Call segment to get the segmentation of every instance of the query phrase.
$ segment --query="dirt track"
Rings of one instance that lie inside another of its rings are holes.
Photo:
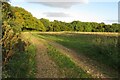
[[[98,78],[98,77],[103,78],[109,78],[109,76],[105,74],[110,74],[112,73],[113,75],[117,75],[117,73],[108,68],[105,67],[105,69],[104,66],[105,65],[101,65],[94,61],[82,55],[78,56],[76,52],[65,47],[55,42],[48,40],[41,39],[37,37],[34,37],[32,34],[28,33],[23,33],[26,34],[22,36],[26,37],[26,40],[30,40],[28,41],[32,43],[36,46],[37,50],[36,56],[37,66],[37,73],[36,77],[39,78],[54,78],[63,77],[58,75],[60,74],[57,68],[57,66],[54,62],[54,61],[51,60],[47,54],[47,49],[45,45],[49,44],[56,48],[59,51],[70,58],[71,58],[71,60],[79,66],[85,71],[93,76],[93,77]],[[101,70],[102,68],[103,70],[103,67],[105,71],[104,70],[104,75],[103,72]]]
[[[33,36],[29,33],[22,33],[22,37],[24,37],[24,39],[35,45],[37,50],[36,53],[36,59],[37,63],[36,66],[37,64],[37,69],[36,78],[58,78],[59,76],[59,72],[57,68],[57,65],[51,60],[47,54],[47,49],[44,43],[45,42]]]

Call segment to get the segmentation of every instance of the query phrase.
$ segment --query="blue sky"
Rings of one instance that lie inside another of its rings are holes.
[[[19,1],[15,0],[11,0],[11,4],[14,6],[18,6],[23,8],[32,13],[33,16],[38,18],[38,19],[42,18],[46,18],[52,21],[54,20],[58,20],[63,21],[70,22],[74,20],[79,20],[85,22],[100,22],[98,23],[103,22],[109,24],[116,22],[117,22],[118,18],[118,1],[120,0],[105,0],[107,1],[103,0],[104,1],[100,0],[81,0],[81,2],[73,2],[73,1],[69,3],[69,2],[62,3],[60,2],[55,3],[53,2],[48,2],[40,3],[44,0],[40,0],[42,1],[40,2],[36,0],[36,2],[31,0],[21,1],[23,0]]]

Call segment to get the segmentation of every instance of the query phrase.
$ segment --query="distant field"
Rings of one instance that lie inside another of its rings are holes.
[[[103,33],[97,32],[44,32],[40,33],[38,33],[39,37],[44,39],[49,40],[55,41],[61,44],[66,47],[71,49],[77,52],[79,56],[81,54],[82,54],[102,64],[106,64],[105,65],[110,67],[116,70],[118,70],[118,66],[120,66],[118,63],[120,62],[120,59],[117,57],[120,57],[119,53],[118,49],[119,51],[119,36],[118,38],[119,34],[117,33],[105,33],[101,32]]]
[[[77,32],[67,31],[63,31],[61,32],[31,32],[34,33],[49,34],[66,34],[64,33],[69,34],[67,33],[76,34],[91,34],[98,35],[102,35],[115,36],[120,36],[120,33],[116,32]]]

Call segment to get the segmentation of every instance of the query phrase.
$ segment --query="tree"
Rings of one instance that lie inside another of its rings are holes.
[[[54,19],[53,26],[53,31],[62,31],[60,29],[60,25],[59,21],[55,20]]]
[[[120,31],[120,27],[119,24],[115,23],[113,23],[111,27],[112,27],[112,32],[119,32]]]
[[[42,22],[46,29],[46,31],[50,31],[50,21],[47,19],[41,18],[40,21]]]
[[[16,29],[21,30],[19,29],[24,30],[31,30],[42,31],[46,31],[46,29],[42,22],[36,18],[32,16],[32,14],[24,9],[22,8],[16,7],[12,7],[12,11],[14,12],[16,17],[14,21],[14,24],[17,24],[16,26],[14,25],[13,28]]]

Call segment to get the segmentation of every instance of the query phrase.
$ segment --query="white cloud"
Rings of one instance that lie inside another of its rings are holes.
[[[91,2],[119,2],[119,0],[88,0]]]
[[[12,3],[12,1],[17,2],[78,2],[82,3],[95,2],[119,2],[120,0],[10,0]],[[3,1],[4,1],[5,0],[3,0]]]
[[[69,11],[65,12],[46,12],[39,15],[39,18],[47,18],[48,19],[51,21],[58,20],[60,21],[71,22],[75,20],[80,20],[78,21],[87,22],[85,21],[90,22],[104,22],[103,19],[99,16],[95,16],[95,14],[90,14],[86,12],[81,12],[77,13],[79,12],[74,12],[70,13]],[[44,15],[44,17],[43,16],[41,17],[41,15]]]
[[[46,2],[42,2],[39,4],[41,4],[51,7],[64,8],[69,8],[73,6],[74,5],[79,4],[81,3],[75,2],[48,2],[50,3]]]
[[[41,4],[51,7],[64,8],[69,8],[73,6],[73,5],[80,4],[84,4],[88,3],[88,0],[25,0],[28,2],[32,3]]]
[[[110,23],[118,23],[118,20],[104,20],[105,22]]]
[[[89,1],[87,0],[25,0],[28,2],[76,2],[85,3]]]
[[[46,17],[70,17],[70,15],[62,12],[44,12],[46,13],[42,13],[46,15]]]
[[[91,22],[98,21],[96,22],[102,21],[102,18],[101,17],[96,15],[92,13],[84,12],[75,12],[74,14],[74,12],[70,14],[72,16],[73,20],[78,20]]]

